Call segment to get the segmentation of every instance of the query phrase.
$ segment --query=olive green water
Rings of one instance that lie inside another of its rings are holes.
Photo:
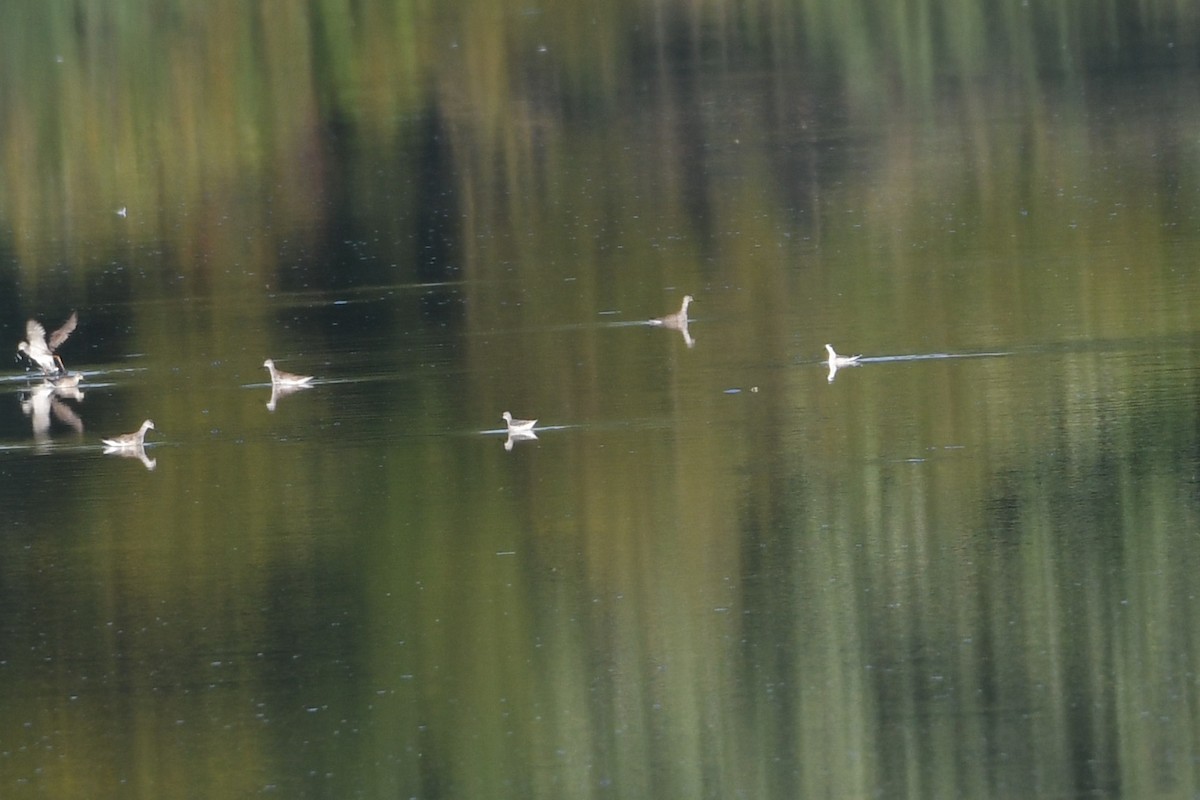
[[[0,797],[417,797],[421,798],[1190,797],[1200,794],[1200,604],[1193,585],[1200,562],[1200,273],[1200,14],[1166,2],[1137,6],[932,4],[886,13],[862,3],[564,4],[165,4],[0,9],[0,323],[15,349],[30,315],[53,327],[77,308],[82,322],[60,354],[83,378],[80,397],[49,393],[15,362],[0,375]],[[133,430],[153,418],[145,461],[103,453],[99,438]],[[317,377],[314,387],[272,400],[263,358]],[[539,419],[538,439],[504,443],[502,411]],[[688,336],[640,323],[676,309],[693,294]],[[828,375],[823,344],[864,359]]]

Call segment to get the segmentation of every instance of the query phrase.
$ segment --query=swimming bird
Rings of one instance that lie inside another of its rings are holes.
[[[681,330],[686,330],[688,323],[688,307],[695,299],[690,295],[685,295],[682,300],[680,311],[663,317],[649,320],[647,324],[671,328]]]
[[[825,363],[828,364],[828,374],[827,379],[829,383],[833,383],[835,379],[837,372],[840,367],[852,367],[859,366],[860,355],[855,355],[850,357],[838,355],[833,349],[831,345],[825,344],[829,357]]]
[[[55,354],[55,350],[66,340],[75,329],[78,322],[77,313],[73,311],[65,323],[47,338],[45,330],[41,323],[33,319],[28,320],[26,326],[26,340],[18,344],[18,352],[24,354],[46,374],[56,374],[67,371],[60,357]]]
[[[846,356],[838,355],[830,344],[824,344],[828,354],[828,359],[826,363],[832,366],[841,367],[854,365],[858,364],[862,354],[851,356]]]
[[[68,373],[56,378],[47,378],[46,380],[53,386],[55,390],[62,391],[77,389],[82,379],[82,373],[77,373],[72,374]]]
[[[143,448],[145,435],[148,430],[156,428],[152,420],[146,419],[141,425],[138,431],[133,433],[125,434],[109,439],[102,439],[102,441],[108,448],[121,449]]]
[[[269,370],[271,376],[272,384],[278,386],[300,386],[305,385],[313,380],[313,376],[303,376],[283,371],[277,369],[272,359],[268,358],[263,362],[263,366]]]
[[[502,416],[506,423],[509,434],[531,432],[536,424],[536,419],[530,420],[514,419],[509,411],[505,411]]]

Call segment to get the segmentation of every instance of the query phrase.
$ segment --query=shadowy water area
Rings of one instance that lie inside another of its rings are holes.
[[[1192,583],[1200,565],[1200,62],[1200,14],[1171,2],[1096,9],[1081,4],[945,3],[886,11],[864,3],[515,5],[464,1],[425,7],[374,2],[238,7],[175,2],[148,16],[129,3],[0,11],[0,273],[0,325],[13,348],[0,387],[0,797],[253,797],[770,798],[825,797],[1190,797],[1200,794],[1200,604]],[[75,309],[80,323],[57,351],[79,386],[53,385],[15,354],[31,317],[55,329]],[[144,446],[107,452],[100,440],[136,430],[152,419]],[[313,382],[273,389],[264,359]],[[538,421],[532,433],[508,435],[502,412]],[[856,361],[828,366],[825,344]]]

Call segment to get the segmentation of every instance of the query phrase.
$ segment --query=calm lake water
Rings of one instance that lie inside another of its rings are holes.
[[[1200,20],[1163,3],[1113,21],[1050,17],[1016,3],[948,8],[898,29],[815,5],[770,11],[741,4],[615,4],[588,10],[462,2],[408,13],[380,3],[206,13],[186,3],[154,20],[112,8],[34,12],[6,30],[0,93],[0,322],[15,349],[31,316],[54,328],[77,308],[81,324],[59,352],[81,385],[55,393],[14,360],[0,381],[0,797],[731,798],[1200,796],[1200,417],[1200,77],[1194,56]],[[273,398],[264,358],[316,378],[313,387]],[[99,439],[131,431],[154,420],[143,455],[106,454]],[[507,441],[500,414],[539,418],[536,438]],[[692,294],[688,332],[644,324],[677,309]],[[824,344],[861,361],[829,373]]]

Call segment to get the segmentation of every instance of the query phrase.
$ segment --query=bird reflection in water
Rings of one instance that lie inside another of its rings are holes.
[[[135,458],[141,461],[144,467],[148,470],[154,470],[157,463],[156,459],[149,458],[146,453],[143,445],[139,445],[128,447],[122,447],[106,446],[104,449],[104,454],[109,455],[113,455],[124,458]]]
[[[539,436],[532,430],[513,430],[508,432],[508,435],[504,443],[504,450],[511,452],[515,442],[537,440]]]
[[[74,409],[64,401],[68,400],[80,402],[84,399],[84,393],[78,388],[80,376],[74,375],[54,381],[47,380],[29,390],[28,394],[21,397],[21,406],[23,413],[31,418],[33,438],[37,444],[46,444],[49,439],[52,418],[79,434],[83,433],[83,422]]]
[[[293,394],[314,388],[311,384],[290,384],[272,383],[272,390],[270,398],[266,404],[266,408],[271,412],[275,411],[279,400]]]

